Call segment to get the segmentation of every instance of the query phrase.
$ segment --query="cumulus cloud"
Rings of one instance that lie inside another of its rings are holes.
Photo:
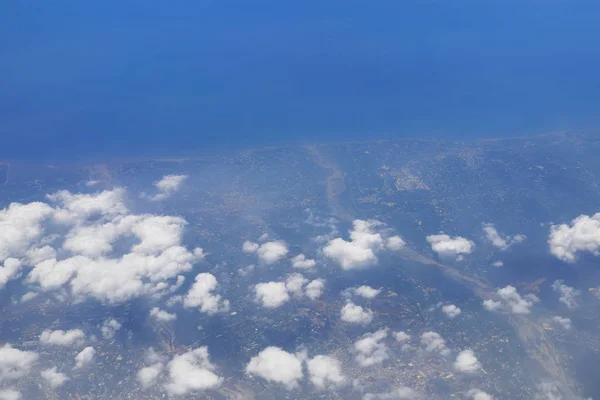
[[[272,241],[263,243],[256,251],[259,259],[262,263],[269,265],[277,262],[284,258],[289,252],[287,245],[284,241]]]
[[[255,300],[266,308],[278,308],[287,302],[293,297],[300,300],[306,296],[312,300],[319,298],[322,294],[324,290],[324,280],[318,279],[310,281],[300,274],[295,273],[288,276],[285,282],[270,282],[257,284],[254,288]]]
[[[497,261],[496,261],[491,264],[493,267],[497,267],[497,268],[501,267],[505,266],[504,265],[503,261],[499,260]]]
[[[600,213],[597,213],[592,216],[582,215],[572,220],[570,225],[566,224],[554,225],[551,226],[548,242],[551,254],[563,261],[570,262],[575,262],[577,252],[589,252],[596,256],[600,254]]]
[[[141,386],[145,389],[157,384],[158,378],[162,372],[164,368],[163,364],[160,361],[149,366],[147,366],[139,370],[136,377]]]
[[[494,398],[489,394],[479,389],[472,389],[467,392],[468,399],[473,400],[494,400]]]
[[[221,295],[215,294],[213,292],[217,289],[218,283],[215,277],[209,273],[200,273],[195,277],[195,282],[183,299],[183,305],[187,308],[199,308],[200,311],[211,315],[221,312],[227,312],[229,309],[229,301],[222,299]]]
[[[451,237],[445,234],[438,234],[436,235],[430,235],[426,237],[427,242],[431,245],[432,250],[441,256],[452,257],[460,257],[465,254],[469,254],[472,252],[475,245],[472,241],[460,236]]]
[[[552,285],[552,289],[560,295],[559,301],[570,309],[576,308],[578,305],[577,299],[580,295],[580,291],[572,287],[565,285],[563,280],[556,280]]]
[[[416,400],[422,398],[420,394],[416,391],[408,387],[403,386],[397,387],[388,392],[376,394],[368,393],[363,397],[363,400]]]
[[[75,356],[76,365],[75,365],[74,369],[79,369],[93,362],[96,353],[95,349],[91,346],[88,346]]]
[[[265,283],[260,283],[255,286],[255,298],[257,302],[261,303],[262,306],[266,308],[278,308],[290,300],[290,296],[284,282],[269,282]]]
[[[158,201],[166,199],[176,192],[180,190],[181,186],[188,177],[187,175],[166,175],[161,179],[153,184],[156,188],[158,193],[156,195],[149,197],[149,200],[154,201]]]
[[[497,311],[516,314],[527,314],[531,312],[531,309],[535,303],[539,302],[538,297],[532,294],[529,294],[522,296],[518,293],[515,287],[510,285],[497,290],[495,296],[496,300],[492,299],[483,300],[483,305],[486,310],[493,311]]]
[[[504,237],[499,233],[493,224],[484,224],[483,229],[486,235],[487,240],[491,242],[493,246],[501,250],[506,250],[513,245],[519,243],[523,242],[526,238],[526,236],[521,234],[517,234]]]
[[[312,259],[308,259],[305,255],[301,253],[291,259],[292,264],[293,268],[304,269],[311,269],[315,267],[316,263],[316,261]]]
[[[21,393],[18,391],[14,389],[9,388],[7,389],[0,389],[0,400],[20,400],[21,398]]]
[[[400,331],[398,332],[394,332],[393,335],[397,342],[403,343],[408,342],[411,338],[411,336],[405,332],[404,331]]]
[[[29,251],[25,262],[33,264],[33,268],[27,277],[27,283],[37,285],[43,291],[50,291],[68,287],[76,300],[83,300],[88,297],[115,303],[146,295],[160,297],[178,288],[184,282],[181,273],[189,271],[194,263],[204,257],[200,248],[190,252],[181,245],[183,229],[186,221],[178,217],[153,215],[149,214],[131,215],[124,204],[125,191],[120,188],[93,194],[72,194],[66,190],[47,196],[54,206],[34,206],[44,209],[37,224],[25,229],[34,232],[27,236],[30,240],[26,244],[37,251]],[[55,235],[43,231],[43,224],[50,219],[55,224],[63,225],[67,230],[67,234]],[[54,244],[60,253],[44,245],[45,241]],[[130,248],[124,248],[123,243],[131,243]]]
[[[258,244],[250,241],[245,241],[243,244],[242,249],[244,253],[250,254],[254,253],[258,250],[259,246]]]
[[[162,310],[157,307],[153,307],[150,311],[150,316],[161,322],[170,322],[176,319],[177,318],[176,314],[170,313],[166,311]]]
[[[167,366],[169,381],[165,384],[165,388],[170,395],[182,396],[189,393],[218,388],[223,383],[223,378],[219,376],[215,373],[215,367],[210,363],[208,349],[206,345],[179,355],[174,356]]]
[[[66,374],[57,371],[57,367],[52,367],[41,371],[41,376],[48,384],[52,388],[57,388],[61,386],[69,379]]]
[[[442,310],[447,317],[451,318],[451,319],[456,317],[461,314],[461,309],[453,304],[449,304],[451,305],[443,305]]]
[[[481,364],[476,357],[474,353],[471,349],[467,349],[460,352],[457,357],[453,365],[454,369],[459,372],[468,373],[475,373],[481,370]]]
[[[314,385],[319,389],[327,389],[339,387],[345,383],[346,379],[342,372],[341,362],[333,357],[325,355],[317,355],[317,356],[307,361],[307,369],[310,381]]]
[[[384,342],[388,335],[388,329],[381,329],[375,332],[364,335],[354,343],[354,348],[356,355],[355,359],[361,367],[367,367],[382,363],[384,361],[389,358],[388,352],[388,348]]]
[[[380,289],[376,289],[371,287],[367,285],[363,285],[361,286],[353,289],[353,293],[366,299],[372,299],[378,295],[381,291]]]
[[[373,319],[373,312],[368,308],[364,308],[349,301],[341,310],[340,313],[342,321],[354,324],[359,324],[366,325],[370,323]]]
[[[350,231],[350,241],[340,238],[336,238],[328,242],[322,249],[324,255],[338,263],[345,270],[356,269],[370,267],[378,263],[377,253],[385,249],[398,250],[404,245],[404,241],[398,236],[394,236],[390,238],[384,238],[385,232],[380,229],[383,225],[381,222],[373,220],[360,220],[358,219],[353,221],[353,227]]]
[[[302,366],[303,356],[289,353],[278,347],[270,346],[261,351],[258,355],[253,357],[247,365],[245,370],[247,374],[257,376],[269,381],[284,385],[288,389],[292,389],[298,387],[299,381],[303,379],[303,370]]]
[[[24,351],[14,348],[9,344],[4,344],[0,349],[0,382],[5,382],[21,378],[27,375],[35,364],[37,363],[39,357],[37,353],[29,351]]]
[[[116,320],[114,318],[110,318],[110,319],[105,320],[101,328],[101,332],[104,339],[112,339],[115,335],[117,331],[121,328],[121,323],[120,323]]]
[[[447,348],[445,340],[437,332],[429,331],[423,333],[420,338],[423,348],[426,352],[433,353],[438,353],[442,355],[442,356],[446,356],[450,354],[450,349]]]
[[[324,285],[325,283],[323,279],[316,279],[308,283],[305,289],[306,296],[310,298],[311,300],[315,300],[319,298],[323,294],[324,290]]]
[[[561,326],[563,329],[568,330],[572,328],[572,324],[570,319],[568,318],[563,317],[559,316],[554,316],[552,319],[553,322]]]
[[[79,329],[74,329],[65,331],[61,330],[44,330],[40,336],[40,343],[44,345],[53,345],[69,347],[80,347],[84,344],[86,337],[85,333]]]

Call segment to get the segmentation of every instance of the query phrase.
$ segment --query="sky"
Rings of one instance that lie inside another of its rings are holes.
[[[0,159],[83,159],[145,155],[162,156],[199,154],[224,149],[330,141],[408,138],[480,138],[514,136],[566,130],[596,130],[600,125],[600,46],[599,1],[524,0],[381,0],[375,1],[335,0],[173,1],[156,0],[56,1],[6,0],[0,20]]]

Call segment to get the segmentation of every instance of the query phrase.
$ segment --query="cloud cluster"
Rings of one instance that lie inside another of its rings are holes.
[[[221,312],[227,312],[229,309],[229,301],[222,299],[221,295],[214,293],[218,286],[217,280],[211,273],[199,273],[196,277],[194,283],[187,293],[183,298],[183,305],[187,308],[197,308],[202,312],[211,315]]]
[[[258,355],[253,357],[247,365],[245,370],[247,374],[258,376],[268,381],[284,385],[286,388],[291,389],[298,387],[299,381],[303,379],[303,358],[301,355],[289,353],[278,347],[270,346],[261,351]]]
[[[357,305],[350,301],[348,301],[342,308],[340,312],[341,319],[342,321],[354,324],[368,325],[373,319],[373,311],[368,308],[364,308],[361,306]]]
[[[84,367],[93,362],[93,361],[95,357],[96,351],[92,346],[88,346],[75,356],[75,361],[76,363],[74,369],[80,369]]]
[[[6,344],[0,347],[0,383],[15,380],[23,377],[29,374],[30,371],[37,362],[39,358],[37,353],[29,351],[24,351],[14,348],[10,344]]]
[[[40,343],[44,345],[53,345],[69,347],[80,347],[84,344],[86,337],[85,333],[79,329],[74,329],[65,331],[61,330],[44,330],[40,336]]]
[[[381,291],[380,289],[376,289],[371,287],[367,285],[363,285],[361,286],[353,289],[353,293],[366,299],[372,299],[376,297]]]
[[[307,361],[307,368],[310,380],[313,385],[319,389],[330,389],[339,387],[345,384],[346,379],[342,372],[341,362],[333,357],[325,355],[318,355]]]
[[[115,335],[117,331],[121,328],[121,324],[118,321],[113,318],[109,319],[107,319],[103,324],[101,328],[101,332],[104,339],[112,339]]]
[[[388,336],[388,329],[381,329],[375,332],[364,335],[354,343],[354,350],[356,354],[355,359],[361,367],[369,367],[375,365],[380,364],[389,358],[388,348],[384,341]]]
[[[533,294],[529,294],[522,296],[518,293],[515,287],[510,285],[497,290],[495,296],[497,300],[489,299],[483,301],[484,308],[489,311],[498,311],[515,314],[527,314],[531,312],[531,309],[535,303],[539,302],[539,298]]]
[[[160,375],[164,371],[164,366],[162,362],[157,362],[139,370],[136,377],[142,388],[146,389],[156,384]]]
[[[462,255],[471,253],[475,245],[472,241],[460,236],[451,237],[445,234],[438,234],[436,235],[430,235],[426,237],[427,242],[431,245],[432,250],[441,256],[448,257],[455,257],[460,258]]]
[[[561,260],[568,262],[574,262],[576,259],[576,254],[583,251],[591,253],[595,255],[600,255],[600,213],[597,213],[592,216],[582,215],[572,220],[570,225],[566,224],[554,225],[551,226],[548,242],[551,254]]]
[[[291,259],[292,264],[293,268],[304,269],[311,269],[315,267],[316,265],[316,261],[312,259],[306,258],[306,256],[305,255],[301,253]]]
[[[254,286],[255,300],[266,308],[277,308],[288,302],[293,297],[301,300],[305,296],[312,300],[319,298],[322,294],[324,290],[324,282],[321,278],[310,281],[300,274],[295,273],[289,275],[285,282],[278,282],[274,281],[265,283],[259,283]]]
[[[67,191],[60,191],[47,196],[49,204],[38,202],[26,204],[14,203],[0,213],[0,286],[20,275],[24,268],[32,268],[24,281],[42,291],[53,291],[65,288],[78,301],[91,297],[101,301],[116,303],[147,295],[160,297],[178,288],[183,282],[182,273],[189,271],[194,263],[204,257],[200,248],[190,252],[181,245],[183,232],[186,222],[178,217],[143,214],[139,215],[131,214],[125,205],[125,190],[118,188],[91,194],[73,194]]]
[[[52,389],[57,388],[61,386],[69,379],[66,374],[57,371],[57,367],[52,367],[41,371],[41,376],[48,384]]]
[[[153,307],[150,311],[150,316],[156,319],[157,321],[162,322],[170,322],[176,319],[177,318],[176,314],[173,313],[169,313],[157,307]]]
[[[208,348],[205,346],[175,356],[167,365],[168,381],[164,386],[169,395],[182,396],[189,393],[218,388],[223,383],[223,378],[216,374],[214,365],[210,364]]]
[[[363,400],[415,400],[423,398],[420,393],[408,387],[402,386],[401,387],[397,387],[388,392],[376,394],[368,393],[364,395]]]
[[[324,255],[334,261],[345,270],[357,269],[369,267],[378,264],[377,254],[385,249],[395,251],[400,250],[405,244],[403,240],[398,236],[386,237],[386,233],[381,222],[374,220],[360,220],[358,219],[353,221],[353,227],[350,231],[350,240],[348,241],[342,238],[336,238],[329,241],[322,249]]]
[[[494,398],[489,394],[479,389],[472,389],[467,392],[468,399],[473,400],[494,400]]]
[[[166,175],[161,179],[153,184],[156,188],[158,193],[156,195],[149,197],[149,200],[154,201],[158,201],[166,199],[176,192],[180,190],[181,186],[188,177],[187,175]]]
[[[284,241],[278,240],[280,241],[274,241],[266,242],[260,245],[256,243],[248,241],[244,242],[243,247],[243,251],[249,254],[256,253],[261,263],[268,265],[276,263],[285,257],[289,252],[287,245]]]
[[[431,331],[423,333],[420,338],[421,343],[425,351],[431,353],[438,353],[443,356],[449,355],[451,351],[446,346],[446,342],[439,333]]]
[[[447,317],[452,319],[456,317],[462,313],[461,309],[453,304],[448,304],[450,305],[445,305],[442,307],[442,311]]]
[[[491,242],[491,244],[500,250],[506,250],[513,245],[523,242],[526,238],[526,236],[522,234],[517,234],[504,237],[499,233],[493,224],[483,224],[483,229],[486,235],[487,240]]]
[[[468,373],[476,373],[481,370],[481,364],[478,360],[474,353],[471,349],[467,349],[460,352],[457,357],[453,365],[454,369],[459,372]]]
[[[552,289],[560,295],[559,301],[570,309],[576,308],[578,306],[578,302],[577,298],[581,295],[580,291],[572,287],[568,286],[561,280],[556,280],[552,285]]]
[[[551,321],[561,326],[563,329],[568,330],[572,328],[572,324],[570,319],[568,318],[563,317],[559,316],[554,316]]]

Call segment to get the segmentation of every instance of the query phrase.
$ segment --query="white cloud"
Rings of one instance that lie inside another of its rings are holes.
[[[468,398],[472,400],[494,400],[494,398],[489,394],[479,389],[472,389],[467,392],[467,394]]]
[[[319,389],[327,389],[339,387],[345,383],[346,379],[342,372],[342,367],[340,361],[330,356],[322,355],[317,355],[317,356],[307,361],[307,368],[310,381]]]
[[[18,258],[22,257],[43,234],[43,223],[52,213],[52,208],[45,203],[37,202],[27,204],[11,203],[8,207],[0,211],[0,262],[4,262],[8,257]]]
[[[595,255],[600,255],[600,213],[597,213],[592,216],[581,215],[571,221],[571,225],[563,224],[551,226],[548,242],[551,254],[561,260],[568,262],[575,262],[577,252],[587,251]]]
[[[169,322],[174,320],[177,318],[176,314],[170,313],[166,311],[162,310],[157,307],[153,307],[150,311],[150,316],[157,319],[158,321],[163,322]]]
[[[340,313],[342,321],[355,324],[359,324],[366,325],[370,323],[373,319],[373,312],[368,308],[364,308],[351,302],[349,302],[341,309]]]
[[[324,290],[324,283],[325,283],[323,279],[316,279],[307,284],[305,290],[307,298],[308,296],[311,300],[315,300],[319,298],[323,294]]]
[[[101,332],[104,339],[112,339],[115,335],[117,331],[121,328],[121,324],[116,320],[112,318],[110,319],[105,320],[101,328]]]
[[[475,373],[481,370],[481,364],[476,357],[474,353],[471,349],[467,349],[460,352],[457,357],[453,365],[454,369],[459,372],[470,373]]]
[[[154,201],[158,201],[166,199],[176,192],[179,191],[183,183],[188,177],[187,175],[166,175],[160,180],[154,183],[154,185],[159,193],[149,198],[149,200]]]
[[[22,263],[21,259],[12,258],[8,258],[4,260],[4,265],[0,267],[0,290],[6,285],[8,281],[13,279],[19,276],[21,271]]]
[[[366,299],[372,299],[378,295],[381,291],[380,289],[376,289],[366,285],[361,285],[363,286],[358,287],[353,290],[354,294],[362,297]]]
[[[397,387],[388,392],[376,394],[368,393],[363,397],[363,400],[416,400],[422,398],[420,394],[416,391],[408,387],[400,386],[402,387]]]
[[[52,367],[41,371],[41,376],[48,384],[52,388],[57,388],[61,386],[69,379],[66,374],[57,371],[57,367]]]
[[[394,251],[398,251],[402,249],[406,244],[406,243],[400,236],[396,235],[391,237],[387,238],[386,243],[386,248],[389,250]]]
[[[577,299],[580,295],[580,291],[572,287],[565,285],[563,280],[556,280],[552,285],[552,289],[556,292],[560,294],[559,301],[565,305],[570,309],[576,308],[578,305]]]
[[[223,383],[223,378],[219,376],[215,373],[215,367],[210,363],[209,358],[208,348],[204,346],[176,356],[168,363],[167,367],[169,379],[168,383],[166,383],[165,388],[170,395],[182,396],[192,392],[195,392],[218,388]]]
[[[450,354],[450,350],[446,347],[446,343],[444,339],[437,332],[429,331],[422,334],[420,338],[422,344],[425,351],[432,353],[438,353],[442,355],[442,356],[446,356]]]
[[[381,225],[380,222],[372,220],[367,221],[358,219],[353,221],[353,228],[350,232],[350,241],[347,241],[342,238],[337,238],[329,241],[323,249],[323,254],[327,257],[335,261],[345,270],[355,269],[368,267],[377,264],[378,260],[376,253],[384,247],[384,239],[380,233],[375,232],[375,228]]]
[[[486,237],[492,244],[492,245],[501,250],[506,250],[514,244],[521,243],[526,239],[526,235],[518,234],[504,237],[499,234],[497,230],[493,224],[484,224],[483,229],[486,235]]]
[[[164,368],[163,364],[160,361],[149,366],[143,368],[139,370],[136,377],[141,386],[145,389],[157,384],[158,378],[162,372]]]
[[[76,365],[75,365],[74,369],[79,369],[93,362],[96,353],[95,349],[91,346],[88,346],[75,356]]]
[[[5,382],[21,378],[29,373],[32,368],[37,362],[39,357],[37,353],[29,351],[24,351],[14,348],[10,344],[6,344],[0,348],[0,382]]]
[[[291,259],[292,264],[293,268],[304,269],[311,269],[315,267],[316,263],[316,261],[312,259],[308,259],[305,255],[301,253]]]
[[[218,284],[216,279],[211,273],[200,273],[195,277],[195,282],[183,299],[183,305],[187,308],[194,308],[198,307],[200,311],[212,315],[221,312],[227,312],[229,309],[229,300],[223,300],[220,295],[212,293],[216,290]]]
[[[254,253],[258,250],[259,246],[258,244],[250,241],[245,241],[243,244],[242,249],[244,253],[248,253],[249,254]]]
[[[464,254],[469,254],[472,252],[475,245],[472,241],[459,236],[451,237],[445,234],[439,234],[435,235],[430,235],[426,237],[427,242],[431,245],[432,250],[441,256],[458,257]]]
[[[451,319],[456,317],[461,314],[461,309],[453,304],[449,304],[451,305],[445,305],[442,307],[442,311]]]
[[[400,332],[394,332],[393,335],[396,340],[397,341],[401,343],[408,342],[411,338],[411,336],[407,334],[407,333],[403,331],[398,331]]]
[[[503,261],[498,260],[498,261],[493,262],[491,265],[494,267],[503,267],[504,265]]]
[[[381,329],[375,332],[364,335],[354,343],[354,351],[357,353],[355,359],[361,367],[367,367],[382,363],[384,361],[389,358],[388,352],[388,348],[383,341],[388,335],[388,329]]]
[[[554,316],[552,319],[553,322],[559,325],[564,329],[568,330],[572,328],[572,324],[570,319],[568,318],[563,317],[559,316]]]
[[[86,337],[85,333],[79,329],[74,329],[65,331],[61,330],[44,330],[40,337],[40,343],[46,345],[53,345],[69,347],[80,347],[84,344]]]
[[[296,298],[302,298],[304,294],[303,291],[303,286],[307,284],[308,280],[298,273],[294,273],[289,276],[286,280],[286,288],[289,293]]]
[[[270,382],[274,382],[284,385],[286,388],[291,389],[298,387],[299,381],[303,379],[302,357],[285,351],[278,347],[270,346],[261,351],[258,355],[252,358],[246,367],[246,373],[252,375],[258,376]]]
[[[539,299],[534,294],[528,294],[522,297],[517,291],[515,287],[509,285],[496,291],[496,296],[497,300],[489,299],[483,301],[484,308],[490,311],[499,311],[516,314],[527,314],[531,312],[531,309],[535,303],[539,302]]]
[[[34,292],[26,292],[21,298],[21,303],[25,303],[32,300],[38,296],[38,293]]]
[[[18,390],[7,388],[9,389],[0,389],[0,400],[20,400],[21,398],[21,394]]]
[[[266,308],[276,308],[281,306],[290,300],[290,297],[288,291],[284,282],[270,282],[266,283],[260,283],[255,286],[255,298],[257,302],[261,303],[262,306]]]
[[[258,257],[260,261],[267,265],[272,264],[277,262],[283,258],[287,255],[289,251],[285,242],[281,241],[272,241],[261,244],[257,251]]]

